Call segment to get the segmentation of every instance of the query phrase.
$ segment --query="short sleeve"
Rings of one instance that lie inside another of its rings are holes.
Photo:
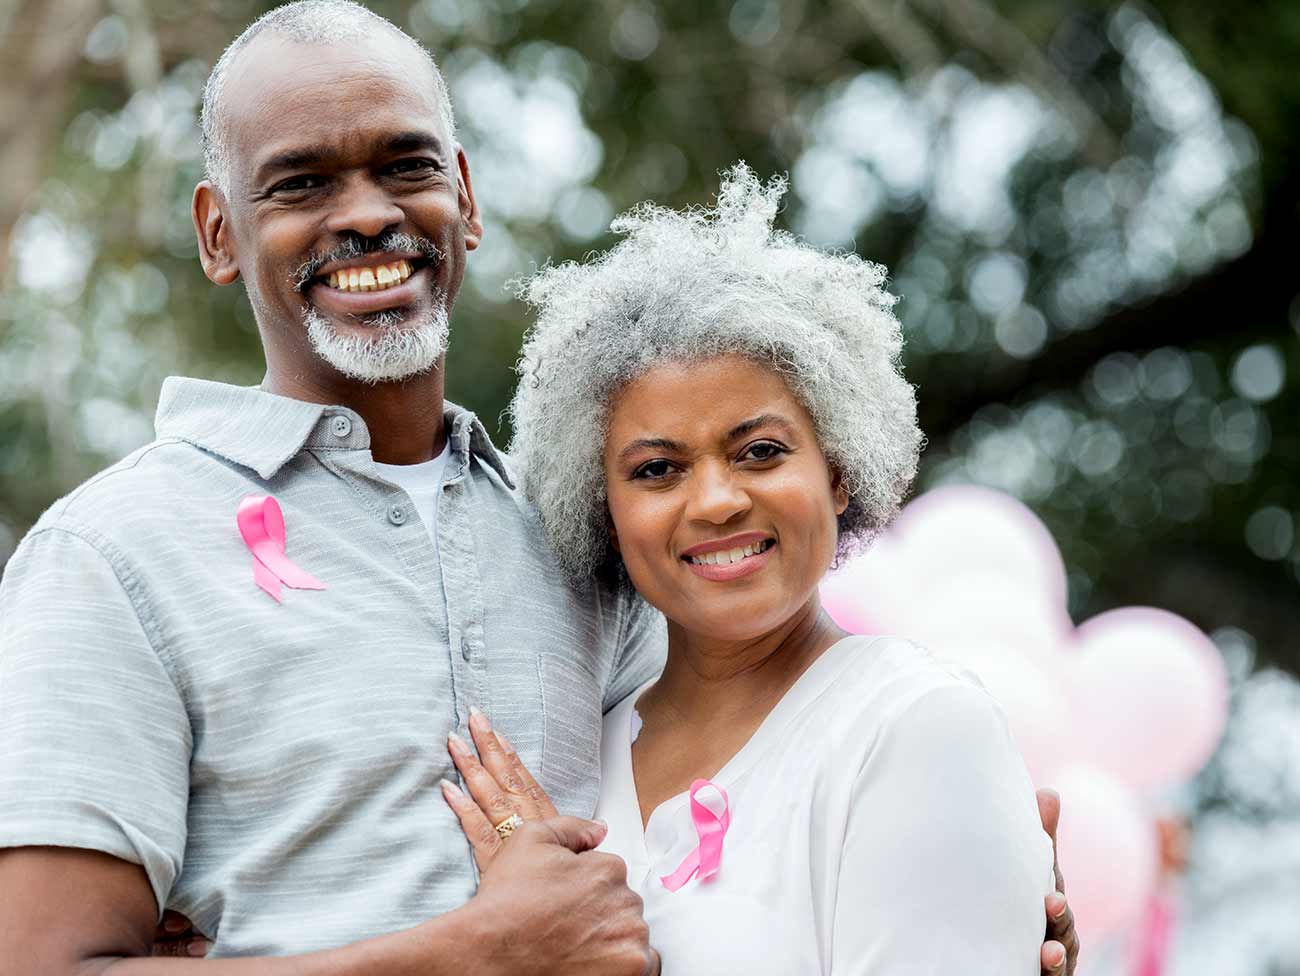
[[[660,674],[664,666],[667,646],[666,623],[661,613],[629,589],[620,596],[624,604],[623,626],[614,665],[604,691],[602,710],[606,713],[635,690]]]
[[[832,976],[947,976],[1037,976],[1045,922],[1043,899],[1050,889],[1052,849],[1039,821],[1032,785],[998,706],[986,692],[973,684],[953,684],[927,690],[890,722],[867,757],[854,790],[840,865],[833,915]]]
[[[98,850],[144,867],[161,910],[180,871],[186,838],[191,730],[180,696],[146,634],[123,580],[125,572],[78,534],[51,527],[29,535],[9,564],[0,587],[0,847],[48,845]]]

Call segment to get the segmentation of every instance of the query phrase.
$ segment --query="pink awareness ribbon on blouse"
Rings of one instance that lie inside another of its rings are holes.
[[[698,874],[700,881],[706,880],[714,876],[720,868],[724,838],[730,826],[729,800],[725,790],[706,779],[696,779],[691,785],[689,793],[690,810],[699,841],[698,846],[687,856],[673,873],[660,879],[662,883],[670,892],[676,892]],[[697,794],[703,787],[712,787],[722,796],[723,808],[719,816],[697,799]]]
[[[242,498],[237,511],[237,522],[241,536],[253,556],[253,575],[255,583],[278,603],[282,603],[281,584],[297,589],[324,590],[326,585],[298,567],[286,557],[286,530],[282,511],[276,499],[269,495],[250,495]]]

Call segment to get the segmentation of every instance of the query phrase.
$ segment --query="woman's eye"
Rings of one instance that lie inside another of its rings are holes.
[[[661,459],[656,459],[643,463],[633,473],[633,479],[660,479],[666,477],[672,473],[673,468],[669,461]]]
[[[740,460],[769,461],[786,452],[783,447],[772,442],[757,442],[747,447]]]

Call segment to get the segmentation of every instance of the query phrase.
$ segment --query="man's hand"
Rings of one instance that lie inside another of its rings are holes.
[[[1046,940],[1040,952],[1042,976],[1071,976],[1075,971],[1080,946],[1072,911],[1066,901],[1064,879],[1056,855],[1056,836],[1060,812],[1060,797],[1054,790],[1040,788],[1037,792],[1037,800],[1043,827],[1053,841],[1055,892],[1045,898],[1045,905],[1047,917]]]
[[[157,928],[151,951],[152,956],[163,956],[193,958],[205,957],[211,946],[211,941],[195,930],[192,922],[182,914],[169,910],[164,912],[163,917]]]
[[[486,971],[520,974],[566,974],[574,972],[638,976],[659,974],[659,959],[648,944],[648,930],[642,916],[641,899],[626,886],[626,869],[621,859],[592,850],[604,838],[605,827],[593,822],[563,816],[526,824],[501,844],[492,861],[492,871],[484,875],[479,894],[465,908],[475,919],[476,944],[486,952]],[[167,911],[158,928],[152,950],[154,956],[203,957],[211,945],[182,914]]]
[[[483,874],[478,893],[465,908],[475,914],[482,937],[474,942],[489,972],[520,974],[626,974],[630,976],[656,976],[660,972],[658,955],[649,946],[648,928],[642,916],[642,899],[626,885],[626,866],[619,857],[594,851],[607,832],[603,824],[569,817],[556,817],[519,826],[492,858],[491,870]]]

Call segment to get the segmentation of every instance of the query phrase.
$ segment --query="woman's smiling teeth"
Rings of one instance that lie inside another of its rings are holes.
[[[399,284],[408,279],[413,272],[410,262],[403,260],[375,267],[349,268],[329,273],[328,286],[342,291],[358,292],[381,291]]]
[[[698,565],[728,565],[739,562],[745,558],[762,553],[775,544],[775,540],[770,539],[759,543],[729,550],[718,551],[683,557],[689,562]]]

